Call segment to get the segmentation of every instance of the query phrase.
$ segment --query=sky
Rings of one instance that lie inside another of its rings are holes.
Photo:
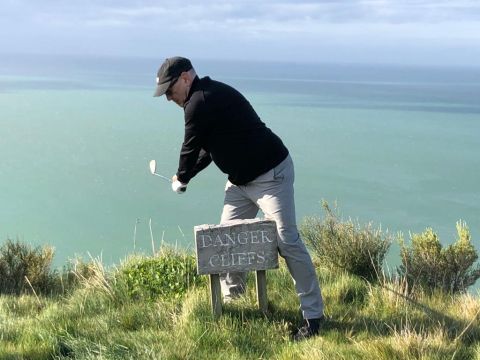
[[[69,54],[146,57],[162,58],[176,54],[195,58],[266,61],[377,63],[480,66],[480,0],[355,0],[321,1],[287,0],[281,1],[263,0],[190,1],[116,0],[0,0],[0,53]]]

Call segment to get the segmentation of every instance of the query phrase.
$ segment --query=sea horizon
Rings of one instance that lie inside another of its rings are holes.
[[[221,210],[225,177],[213,164],[193,180],[186,194],[179,197],[148,173],[148,160],[155,158],[165,175],[174,175],[182,138],[183,111],[170,102],[152,97],[156,72],[161,59],[145,58],[11,55],[0,59],[0,124],[5,138],[0,145],[4,160],[0,173],[1,201],[4,205],[0,211],[0,239],[17,238],[36,245],[51,244],[57,249],[57,264],[77,254],[103,255],[108,263],[117,262],[133,250],[134,236],[137,250],[150,252],[150,223],[157,247],[163,238],[166,243],[193,248],[193,225],[218,222]],[[461,219],[470,227],[475,248],[480,249],[480,198],[479,185],[480,146],[477,139],[480,132],[480,68],[406,65],[258,62],[192,59],[200,76],[208,76],[233,85],[245,95],[268,126],[282,137],[295,160],[297,217],[299,224],[306,215],[322,215],[321,201],[337,202],[342,215],[387,228],[393,233],[402,232],[408,242],[408,231],[419,232],[432,227],[446,246],[455,240],[455,222]],[[392,254],[391,259],[398,262],[398,254]]]

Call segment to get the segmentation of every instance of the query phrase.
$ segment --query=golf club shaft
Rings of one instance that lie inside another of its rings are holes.
[[[162,175],[155,172],[152,174],[158,176],[161,178],[171,183],[172,181],[171,179],[167,177]]]

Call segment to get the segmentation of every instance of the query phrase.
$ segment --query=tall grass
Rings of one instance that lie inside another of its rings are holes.
[[[314,256],[324,299],[326,320],[319,336],[298,343],[292,342],[291,336],[302,319],[293,283],[284,262],[280,260],[280,268],[267,273],[269,311],[266,315],[257,309],[253,273],[249,276],[246,296],[224,306],[223,316],[216,322],[212,316],[206,277],[196,276],[193,255],[181,251],[164,248],[152,257],[134,255],[117,266],[108,268],[98,259],[71,262],[61,271],[52,271],[44,267],[45,273],[55,279],[53,289],[36,290],[32,276],[31,284],[37,295],[23,285],[19,291],[0,294],[0,359],[329,359],[480,359],[480,301],[477,294],[455,293],[439,288],[432,290],[419,287],[413,292],[406,287],[407,277],[389,276],[377,272],[375,281],[326,264],[320,257]],[[42,250],[29,247],[41,258]]]
[[[354,275],[318,268],[325,304],[327,319],[320,336],[295,344],[289,339],[301,319],[296,295],[288,271],[282,261],[280,269],[267,272],[269,312],[266,316],[257,309],[253,275],[248,278],[248,292],[244,298],[224,306],[224,314],[218,321],[214,321],[211,312],[208,289],[204,281],[190,287],[177,296],[138,297],[133,295],[122,279],[122,271],[132,265],[129,260],[115,268],[107,269],[98,261],[91,263],[91,276],[81,278],[77,288],[64,296],[55,298],[40,296],[41,306],[33,295],[0,295],[0,359],[7,359],[215,359],[480,359],[480,331],[479,322],[480,302],[478,297],[469,294],[451,295],[445,292],[405,294],[401,283],[379,282],[372,283]],[[134,261],[150,263],[154,258],[145,257]]]

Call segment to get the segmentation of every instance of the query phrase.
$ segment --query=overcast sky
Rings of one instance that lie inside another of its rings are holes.
[[[463,64],[480,66],[480,0],[366,0],[310,1],[298,0],[270,1],[213,0],[191,1],[113,0],[0,0],[0,52],[9,53],[79,54],[120,55],[162,58],[177,54],[196,58],[215,59],[237,59],[324,62],[383,62],[387,63],[456,65]]]

